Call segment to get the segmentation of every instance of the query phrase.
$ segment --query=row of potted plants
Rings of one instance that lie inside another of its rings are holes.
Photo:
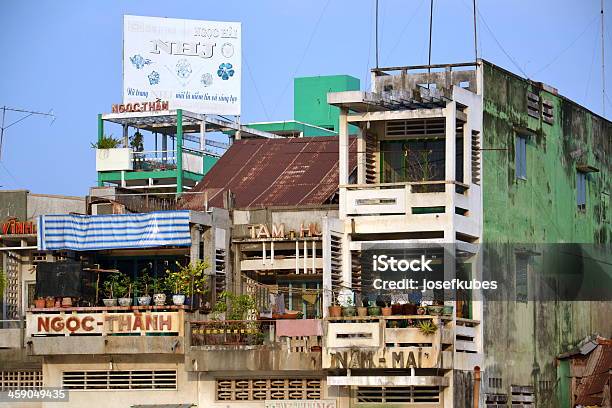
[[[332,304],[328,309],[328,313],[329,317],[352,317],[357,316],[361,317],[372,316],[388,316],[397,315],[401,316],[416,315],[440,315],[451,316],[454,310],[453,306],[446,306],[441,304],[433,305],[418,305],[411,303],[393,304],[389,301],[383,301],[384,306],[378,306],[375,301],[363,298],[359,292],[354,295],[355,303],[349,298],[344,300],[344,304],[342,306],[335,298]],[[359,303],[362,306],[354,306]]]
[[[166,305],[166,293],[172,293],[172,301],[174,305],[184,305],[186,297],[201,296],[208,292],[208,280],[204,270],[209,266],[204,260],[183,266],[176,262],[177,267],[175,271],[167,270],[164,278],[151,278],[146,272],[133,281],[129,276],[116,272],[106,279],[102,285],[102,293],[106,297],[102,299],[105,306],[131,306],[134,296],[138,306],[149,306],[152,300],[154,305],[159,306]]]

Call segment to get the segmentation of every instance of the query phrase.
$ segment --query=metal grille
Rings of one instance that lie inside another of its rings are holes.
[[[366,146],[365,159],[366,163],[365,168],[366,172],[365,176],[365,180],[367,184],[377,183],[376,158],[376,151],[378,148],[378,142],[375,135],[371,133],[366,133]]]
[[[510,404],[511,408],[527,408],[534,407],[535,405],[534,390],[532,386],[525,386],[511,385],[511,402]]]
[[[236,378],[234,379],[216,379],[216,401],[252,401],[275,400],[312,400],[321,399],[322,383],[321,378],[279,378],[257,379]]]
[[[63,372],[63,388],[77,390],[99,390],[128,389],[177,389],[177,370],[125,370],[121,371],[103,370],[97,370],[95,371],[67,371]]]
[[[386,122],[386,137],[401,137],[403,138],[411,136],[426,137],[445,137],[445,118],[434,118],[430,119],[395,120]]]
[[[215,249],[215,288],[218,294],[219,293],[226,290],[226,272],[225,268],[226,258],[226,251],[223,249]]]
[[[397,403],[411,403],[440,402],[440,387],[429,387],[407,386],[405,387],[357,387],[356,392],[356,399],[357,403],[378,403],[382,404]]]
[[[16,370],[12,371],[0,371],[0,391],[5,391],[11,389],[34,388],[39,388],[43,386],[42,375],[42,371],[38,370],[32,370],[28,371],[22,370]]]
[[[472,131],[472,138],[471,142],[472,146],[471,154],[472,172],[472,183],[479,185],[481,178],[481,154],[480,133],[476,131]]]
[[[337,235],[332,232],[330,235],[331,247],[331,279],[332,289],[331,287],[333,293],[338,293],[341,288],[342,278],[342,240],[341,236]]]
[[[6,258],[6,264],[5,268],[6,272],[6,287],[5,291],[6,317],[9,319],[16,319],[19,315],[19,256],[14,251],[8,251]]]

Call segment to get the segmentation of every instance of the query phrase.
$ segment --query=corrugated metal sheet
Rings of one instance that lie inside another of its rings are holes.
[[[327,203],[338,189],[338,175],[339,141],[337,137],[316,137],[312,138],[268,139],[249,139],[235,142],[191,192],[208,192],[209,207],[223,207],[223,192],[229,189],[235,196],[235,208],[251,208],[273,206],[319,205]],[[179,204],[179,208],[197,210],[204,209],[205,194],[186,194]],[[350,138],[350,151],[349,172],[356,168],[356,138]]]

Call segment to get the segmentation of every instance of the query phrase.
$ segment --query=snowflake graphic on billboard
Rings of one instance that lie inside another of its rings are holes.
[[[159,84],[160,78],[160,76],[158,72],[156,71],[152,71],[148,76],[148,78],[150,85],[155,85]]]
[[[207,87],[211,85],[213,81],[213,76],[209,73],[204,73],[201,77],[201,78],[200,82],[206,87]]]
[[[190,63],[185,59],[181,59],[177,62],[176,66],[176,70],[177,76],[183,79],[184,79],[188,78],[191,74],[192,72],[192,68]]]
[[[150,59],[146,59],[139,54],[136,54],[129,58],[133,66],[137,69],[141,69],[146,65],[152,64],[152,62]]]
[[[231,63],[221,63],[219,67],[217,74],[223,80],[227,80],[234,75],[235,72]]]

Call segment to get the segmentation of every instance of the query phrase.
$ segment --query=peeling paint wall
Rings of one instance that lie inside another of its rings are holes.
[[[612,139],[612,123],[565,99],[489,63],[483,62],[484,97],[483,180],[484,242],[501,244],[506,243],[591,243],[609,244],[612,240],[609,201],[610,187],[610,154]],[[502,377],[502,392],[509,394],[511,384],[535,386],[537,407],[565,407],[568,383],[558,376],[556,356],[574,347],[580,340],[594,333],[612,337],[612,302],[542,302],[496,301],[485,304],[484,344],[486,360],[483,392],[501,392],[487,389],[487,377]],[[527,115],[527,92],[531,92],[553,104],[553,124]],[[515,138],[517,131],[530,133],[527,139],[527,175],[526,180],[515,178]],[[584,211],[578,209],[576,193],[577,166],[585,164],[597,168],[599,172],[587,175],[586,207]],[[515,290],[514,264],[502,264],[508,281],[501,283],[505,290]],[[529,274],[541,273],[542,266],[535,262],[529,268]]]

